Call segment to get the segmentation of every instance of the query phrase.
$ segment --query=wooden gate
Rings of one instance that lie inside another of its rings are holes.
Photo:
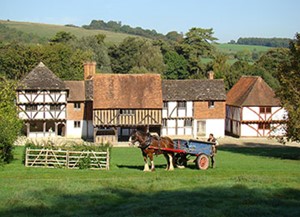
[[[109,170],[109,149],[105,152],[83,151],[56,150],[48,149],[34,149],[26,148],[25,165],[27,167],[39,167],[58,168],[62,168],[77,169],[81,168],[100,169]]]

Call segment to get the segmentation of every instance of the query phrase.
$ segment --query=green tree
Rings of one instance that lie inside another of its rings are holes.
[[[59,43],[66,43],[76,39],[75,35],[71,34],[73,33],[62,31],[58,32],[57,31],[56,35],[49,40],[50,42]]]
[[[176,51],[180,54],[184,56],[188,62],[188,70],[190,73],[192,78],[202,78],[206,77],[205,65],[201,61],[201,57],[211,57],[215,51],[215,47],[211,44],[218,39],[213,36],[213,29],[192,28],[186,33],[184,39],[176,47]]]
[[[280,83],[280,87],[276,93],[280,99],[283,106],[288,112],[286,129],[287,137],[293,141],[300,141],[300,35],[298,32],[296,35],[296,40],[290,44],[290,49],[289,53],[291,58],[289,61],[283,62],[277,74]]]
[[[140,69],[142,73],[143,72],[162,73],[164,69],[163,57],[161,53],[160,47],[154,45],[148,40],[137,38],[129,37],[124,39],[122,43],[118,45],[115,45],[109,48],[109,55],[111,59],[111,65],[113,73],[124,73],[122,74],[131,73],[138,73]]]
[[[108,49],[104,42],[104,40],[106,36],[102,34],[98,34],[98,35],[83,37],[81,39],[74,41],[73,46],[78,49],[90,52],[92,56],[91,59],[92,60],[96,61],[97,65],[97,69],[102,72],[111,72],[110,59],[109,55],[108,54]]]
[[[83,63],[88,60],[92,59],[92,53],[88,51],[83,51],[80,49],[75,49],[68,44],[60,43],[53,43],[55,44],[50,44],[43,46],[41,54],[41,58],[45,65],[55,73],[59,77],[64,80],[83,80]]]
[[[189,75],[189,73],[187,70],[187,62],[185,58],[174,51],[168,51],[164,56],[164,61],[166,65],[166,69],[164,73],[163,72],[163,77],[166,79],[187,79]]]
[[[163,60],[163,56],[158,46],[153,46],[153,44],[149,41],[147,40],[146,39],[136,55],[136,60],[135,71],[130,70],[130,73],[136,73],[139,68],[148,70],[146,72],[153,73],[163,74],[165,67]]]
[[[22,122],[19,120],[18,116],[17,109],[14,102],[16,96],[15,92],[16,84],[17,83],[9,81],[2,77],[0,77],[0,133],[0,164],[9,163],[13,158],[13,154],[12,152],[13,148],[13,144],[16,140],[21,131],[22,126]]]
[[[32,69],[38,62],[38,60],[40,56],[40,46],[28,46],[16,43],[13,43],[9,44],[0,46],[0,74],[8,79],[16,79],[14,80],[20,79]]]

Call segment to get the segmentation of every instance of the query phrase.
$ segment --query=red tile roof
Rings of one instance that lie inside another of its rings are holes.
[[[66,86],[69,90],[68,102],[69,101],[85,101],[86,97],[85,96],[85,85],[84,81],[65,81]]]
[[[99,75],[95,75],[93,79],[93,103],[94,109],[112,109],[116,108],[123,109],[162,109],[162,90],[161,79],[160,75],[156,74],[125,74],[127,75],[119,74],[101,74]]]
[[[258,76],[244,76],[240,78],[240,79],[231,89],[227,94],[227,98],[226,103],[227,105],[240,106],[238,107],[245,106],[280,106],[280,101],[275,97],[275,93],[262,78]]]

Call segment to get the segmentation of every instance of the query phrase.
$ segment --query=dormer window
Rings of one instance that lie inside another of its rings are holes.
[[[215,101],[210,100],[209,102],[208,100],[208,108],[214,108],[215,106]]]

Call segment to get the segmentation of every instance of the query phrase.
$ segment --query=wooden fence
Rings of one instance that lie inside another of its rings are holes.
[[[39,167],[58,168],[62,168],[77,169],[81,168],[100,169],[109,170],[109,149],[105,152],[83,151],[56,150],[48,149],[34,149],[26,148],[25,165],[27,167]]]

